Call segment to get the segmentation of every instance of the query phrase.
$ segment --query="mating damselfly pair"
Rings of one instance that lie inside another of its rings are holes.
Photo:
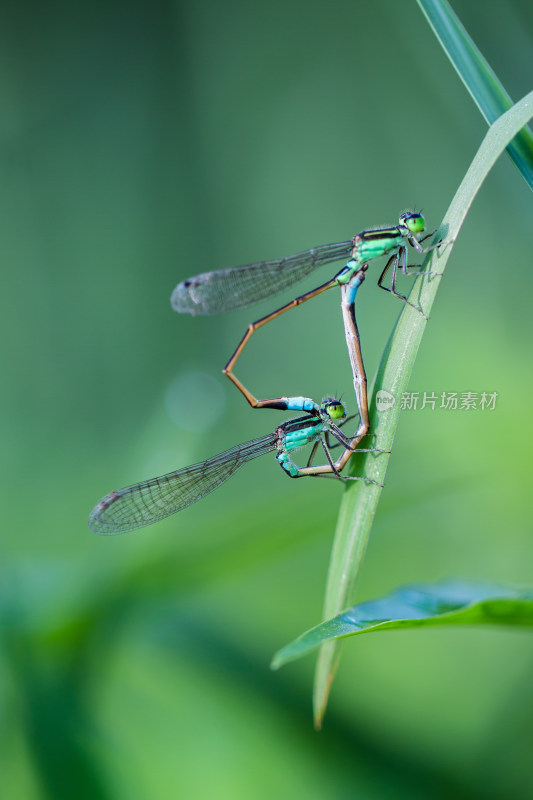
[[[290,257],[204,273],[180,283],[172,293],[171,304],[177,312],[194,314],[215,314],[251,304],[292,285],[321,265],[348,257],[348,262],[333,278],[250,325],[223,371],[253,407],[305,412],[306,416],[283,423],[271,434],[235,447],[203,462],[110,493],[97,504],[89,518],[90,529],[101,534],[114,534],[151,524],[187,507],[217,488],[245,463],[264,453],[276,451],[276,458],[289,477],[322,476],[353,480],[361,478],[339,474],[355,451],[368,452],[358,446],[369,431],[368,405],[365,374],[355,314],[355,295],[364,280],[369,261],[391,254],[378,280],[378,285],[411,305],[405,296],[395,290],[398,266],[405,275],[411,266],[407,264],[407,245],[424,254],[441,243],[424,247],[420,244],[433,234],[422,237],[426,223],[420,212],[403,212],[397,226],[364,230],[350,241],[321,246]],[[306,397],[282,397],[259,400],[233,374],[234,367],[254,331],[286,312],[322,293],[333,286],[341,286],[341,304],[348,351],[352,369],[359,421],[354,437],[346,437],[340,427],[346,421],[344,408],[338,399],[328,398],[320,405]],[[306,445],[313,445],[307,467],[298,467],[293,459],[294,451]],[[327,464],[314,466],[313,461],[320,444],[326,456]],[[330,450],[337,446],[344,446],[343,454],[334,462]],[[390,286],[383,285],[384,277],[392,269]]]

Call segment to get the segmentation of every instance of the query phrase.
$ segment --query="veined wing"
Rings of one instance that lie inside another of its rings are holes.
[[[277,432],[265,436],[237,446],[201,463],[183,468],[173,472],[112,492],[103,498],[95,507],[89,516],[89,526],[96,534],[113,535],[154,523],[185,508],[203,497],[221,485],[245,463],[252,459],[276,449]]]
[[[179,283],[174,290],[171,297],[171,304],[174,310],[180,313],[211,315],[248,305],[287,288],[301,279],[323,264],[349,258],[352,250],[352,240],[344,242],[324,245],[284,258],[202,273]]]

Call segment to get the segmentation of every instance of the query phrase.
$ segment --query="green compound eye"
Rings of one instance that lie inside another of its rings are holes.
[[[327,403],[326,407],[326,411],[328,415],[331,419],[340,419],[344,417],[346,413],[343,405],[340,401],[334,400]]]
[[[422,233],[425,229],[425,220],[422,214],[417,212],[405,212],[400,217],[400,224],[403,224],[413,234],[417,234]]]

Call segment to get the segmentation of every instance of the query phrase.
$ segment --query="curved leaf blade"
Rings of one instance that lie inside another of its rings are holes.
[[[421,9],[434,33],[463,83],[489,125],[493,123],[502,114],[511,108],[513,103],[511,98],[486,60],[446,0],[417,0]],[[533,188],[533,136],[529,128],[523,128],[506,148],[509,156],[521,173],[532,190]]]
[[[448,581],[432,585],[414,585],[401,588],[379,599],[356,605],[333,618],[311,629],[280,650],[274,657],[271,666],[276,669],[311,652],[326,642],[365,633],[383,630],[429,627],[440,625],[497,625],[511,627],[533,627],[533,590],[523,591],[496,585],[473,582]]]

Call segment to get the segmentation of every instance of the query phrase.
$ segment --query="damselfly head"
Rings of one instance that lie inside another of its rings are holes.
[[[425,219],[421,212],[407,211],[400,214],[399,224],[404,227],[413,235],[417,235],[424,232],[425,228]]]
[[[322,409],[327,416],[331,419],[336,420],[342,419],[346,416],[346,412],[344,407],[342,403],[338,399],[334,398],[324,398],[322,405]]]

